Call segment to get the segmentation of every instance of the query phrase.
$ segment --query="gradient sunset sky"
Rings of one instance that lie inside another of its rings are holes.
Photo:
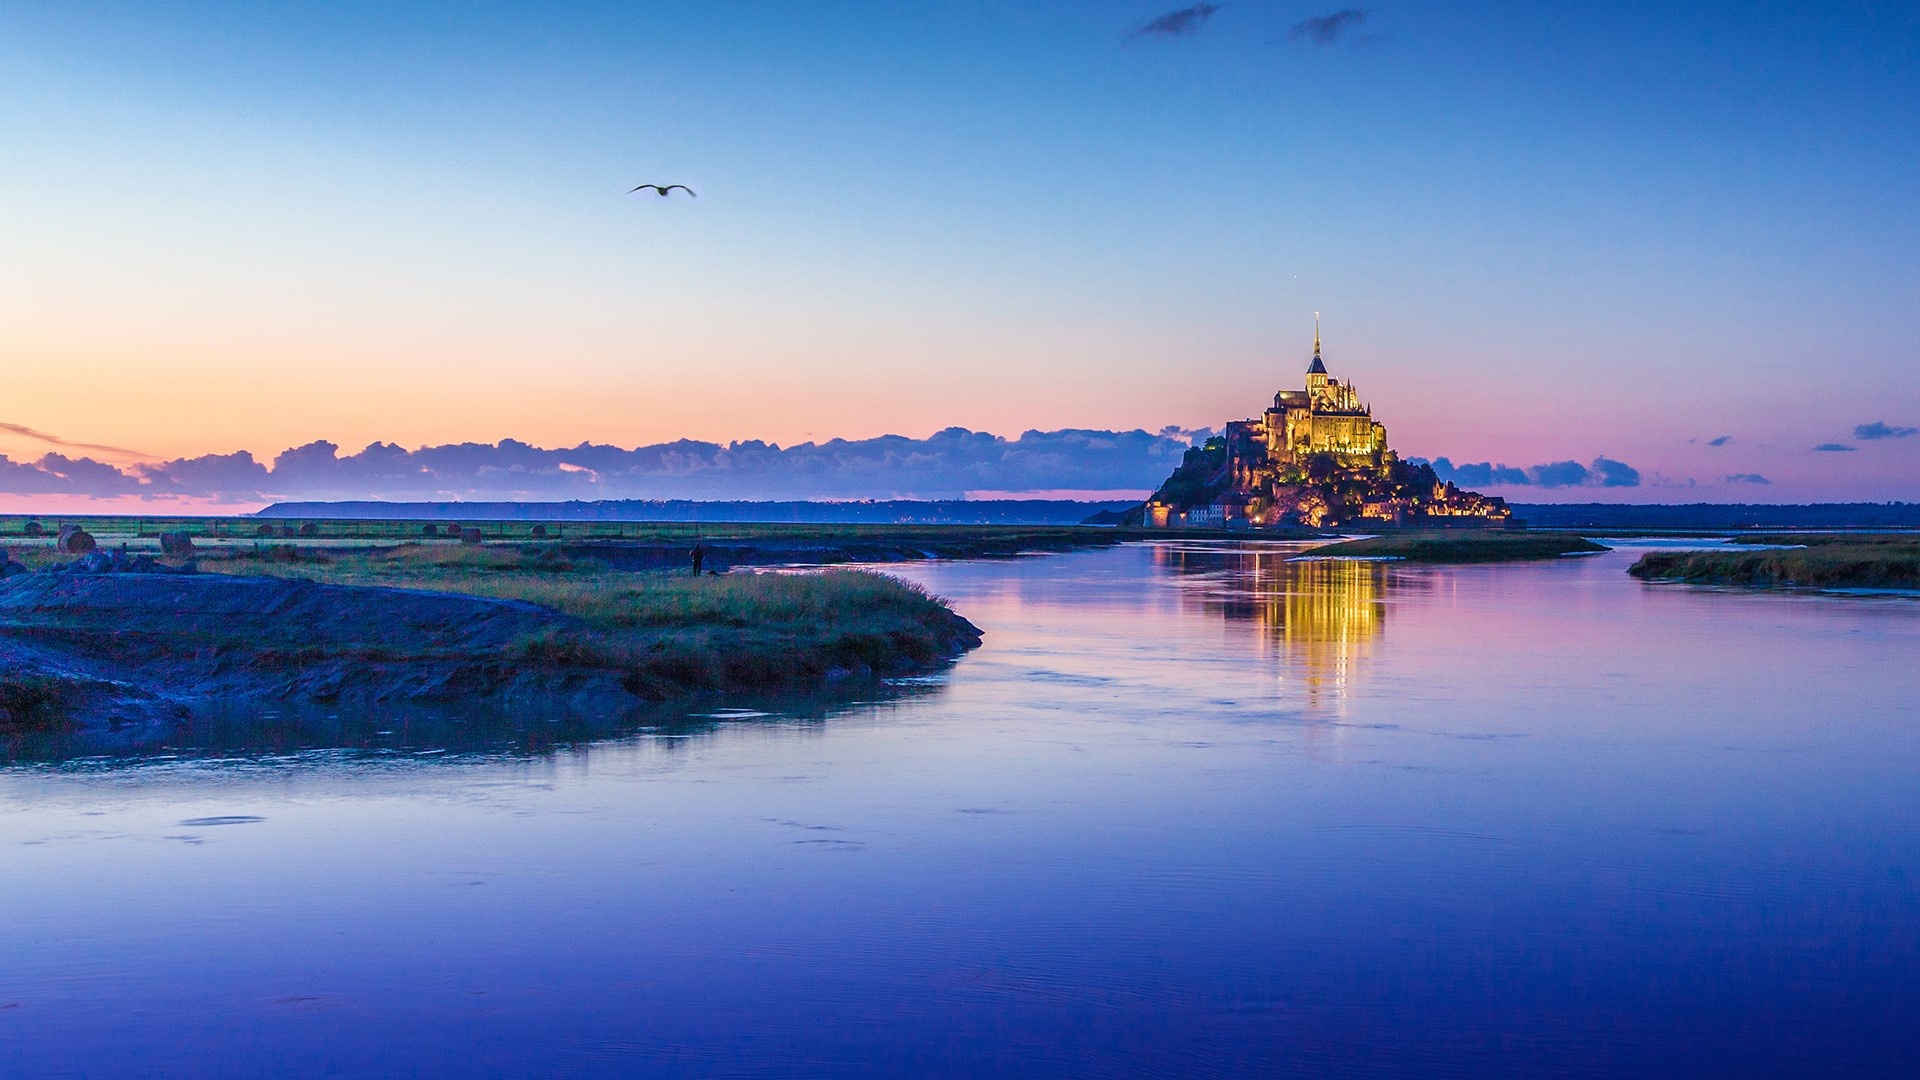
[[[1177,14],[1180,3],[19,4],[0,6],[0,422],[97,448],[61,451],[120,462],[302,445],[523,440],[538,446],[923,435],[954,425],[1013,436],[1027,429],[1218,427],[1300,383],[1319,309],[1330,369],[1357,383],[1402,454],[1514,465],[1607,457],[1637,468],[1643,485],[1556,496],[1666,501],[1920,500],[1920,8],[1910,4],[1380,4],[1366,8],[1236,1]],[[40,436],[0,429],[0,451],[21,462],[58,448]],[[698,200],[625,194],[650,181],[692,184]]]

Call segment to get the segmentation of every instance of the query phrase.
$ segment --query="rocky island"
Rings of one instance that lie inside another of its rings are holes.
[[[1187,451],[1182,463],[1145,504],[1129,514],[1124,523],[1157,527],[1411,527],[1420,528],[1505,526],[1513,515],[1503,500],[1460,489],[1439,479],[1427,463],[1403,460],[1388,446],[1386,430],[1352,387],[1327,373],[1317,324],[1304,390],[1281,390],[1260,418],[1228,422],[1223,434]]]

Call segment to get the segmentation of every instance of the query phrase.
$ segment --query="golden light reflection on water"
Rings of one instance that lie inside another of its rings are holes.
[[[1339,709],[1358,679],[1363,678],[1369,658],[1384,633],[1389,583],[1388,568],[1383,563],[1341,560],[1291,561],[1300,551],[1288,548],[1231,548],[1169,545],[1158,550],[1155,561],[1174,575],[1188,603],[1234,622],[1254,624],[1278,661],[1281,693],[1312,709]]]

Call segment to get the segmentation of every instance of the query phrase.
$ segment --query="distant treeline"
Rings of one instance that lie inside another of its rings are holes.
[[[253,516],[274,519],[317,519],[496,521],[628,521],[867,524],[985,524],[1040,525],[1077,524],[1099,512],[1126,509],[1137,504],[1125,501],[1034,500],[885,500],[842,502],[777,501],[607,500],[555,502],[397,502],[363,501],[275,503]]]
[[[1747,529],[1752,528],[1893,528],[1920,527],[1920,503],[1885,503],[1753,504],[1722,504],[1638,505],[1589,503],[1577,504],[1513,504],[1514,515],[1535,528]]]

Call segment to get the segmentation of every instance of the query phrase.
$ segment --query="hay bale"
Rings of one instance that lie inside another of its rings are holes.
[[[432,523],[428,523],[422,526],[421,533],[423,536],[432,537],[439,535],[438,527]]]
[[[276,533],[276,527],[270,524],[260,524],[255,531],[256,536],[263,537],[273,537]]]
[[[44,535],[46,531],[44,525],[37,521],[29,520],[24,527],[24,534],[29,537],[40,537]]]
[[[473,527],[465,527],[460,530],[459,537],[461,544],[480,544],[482,540],[480,529]]]
[[[159,537],[160,546],[163,554],[171,556],[184,556],[191,555],[194,551],[194,545],[192,537],[188,534],[183,532],[160,532]]]
[[[283,538],[294,538],[297,534],[295,527],[291,523],[279,526],[279,535]]]
[[[56,539],[56,547],[62,554],[83,555],[94,551],[97,546],[95,538],[76,525],[63,525]]]
[[[531,535],[535,538],[546,538],[548,535],[548,531],[545,525],[541,524],[535,524],[531,530]]]
[[[318,537],[320,534],[320,529],[317,523],[311,522],[307,522],[299,526],[298,534],[302,537]]]

